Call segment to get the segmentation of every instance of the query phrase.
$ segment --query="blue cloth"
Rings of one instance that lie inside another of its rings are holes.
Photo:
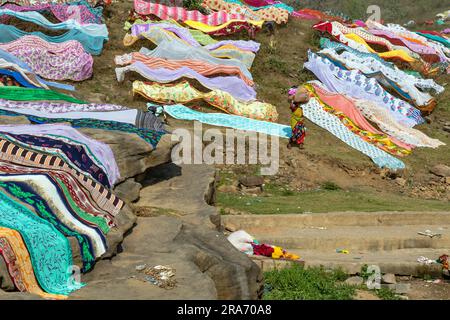
[[[446,39],[432,34],[428,34],[419,32],[415,32],[418,34],[430,40],[441,43],[442,44],[448,48],[450,48],[450,41]]]
[[[0,75],[4,75],[9,76],[13,78],[21,85],[28,88],[40,88],[36,86],[27,81],[19,72],[13,71],[6,69],[0,69]]]
[[[97,37],[89,36],[78,30],[73,29],[59,36],[49,36],[41,32],[25,32],[13,26],[9,25],[0,24],[0,43],[4,43],[11,42],[20,38],[27,35],[32,35],[37,36],[43,39],[48,42],[59,43],[71,40],[76,40],[81,43],[85,50],[90,53],[94,55],[100,55],[102,51],[103,47],[104,37]]]
[[[0,8],[0,16],[6,15],[14,17],[24,21],[33,23],[51,30],[77,30],[83,33],[87,36],[97,37],[101,37],[107,40],[108,38],[108,31],[106,25],[102,24],[84,24],[82,25],[73,19],[58,23],[53,23],[46,19],[43,15],[36,11],[31,11],[19,12],[7,9]]]
[[[253,131],[269,135],[278,136],[284,138],[290,138],[292,133],[291,127],[285,125],[269,122],[257,120],[239,116],[220,113],[204,113],[193,110],[181,104],[169,105],[164,106],[164,111],[174,118],[184,120],[195,120],[207,124],[225,127],[228,127],[240,130]],[[152,106],[152,104],[148,104],[148,106]]]
[[[16,64],[20,67],[30,72],[34,73],[28,64],[19,59],[15,56],[1,49],[0,50],[0,58],[1,58],[9,62]],[[47,81],[41,78],[37,75],[35,75],[37,80],[41,83],[47,85],[47,86],[61,89],[69,91],[73,91],[75,90],[74,86]]]

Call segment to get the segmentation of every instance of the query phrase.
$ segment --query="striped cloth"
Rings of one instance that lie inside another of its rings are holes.
[[[147,2],[143,0],[134,0],[134,8],[137,13],[141,15],[154,15],[163,20],[173,19],[179,21],[184,21],[188,20],[201,22],[208,25],[213,26],[223,24],[231,20],[248,20],[244,14],[230,14],[225,11],[220,11],[212,13],[209,15],[204,15],[200,12],[196,10],[192,11],[189,11],[183,8],[177,7],[169,7],[162,4]]]

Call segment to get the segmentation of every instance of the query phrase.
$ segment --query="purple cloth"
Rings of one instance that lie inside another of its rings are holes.
[[[87,146],[103,166],[108,177],[108,180],[112,186],[117,182],[120,177],[119,170],[113,153],[109,145],[90,138],[82,134],[78,131],[70,126],[57,124],[43,124],[39,125],[0,125],[0,132],[7,132],[13,134],[26,134],[39,136],[40,135],[47,135],[54,139],[61,140],[61,138],[56,136],[66,137]]]
[[[54,4],[48,3],[38,4],[30,6],[21,6],[14,4],[10,4],[8,3],[0,7],[3,9],[7,9],[18,12],[37,11],[51,11],[54,16],[60,21],[63,22],[72,19],[82,24],[87,24],[91,23],[96,24],[101,24],[102,22],[101,15],[96,15],[90,11],[88,7],[84,5],[71,4],[70,6],[62,4]],[[0,21],[3,23],[6,23],[10,17],[0,17]]]
[[[161,28],[174,33],[180,38],[195,47],[201,47],[201,45],[191,34],[186,28],[176,26],[176,25],[164,23],[150,23],[146,24],[134,24],[131,29],[131,35],[138,37],[143,33],[151,31],[151,28]],[[257,52],[260,48],[260,44],[256,42],[252,41],[234,40],[224,40],[205,46],[204,48],[210,51],[214,50],[224,45],[228,44],[233,45],[238,48],[245,51]]]
[[[118,81],[120,82],[124,81],[125,73],[129,71],[134,71],[138,73],[149,80],[164,83],[172,82],[184,77],[188,78],[195,79],[205,87],[211,90],[217,89],[227,92],[235,98],[245,102],[257,99],[256,98],[256,93],[254,89],[246,84],[243,80],[235,76],[219,76],[212,78],[208,78],[187,67],[182,67],[176,70],[171,70],[163,68],[152,69],[147,66],[139,61],[122,68],[116,68],[116,73]]]

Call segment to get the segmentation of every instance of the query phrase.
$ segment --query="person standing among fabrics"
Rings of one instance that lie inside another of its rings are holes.
[[[292,135],[287,146],[288,150],[295,146],[303,150],[304,146],[303,146],[306,134],[306,129],[304,125],[304,121],[303,112],[301,105],[308,102],[310,97],[308,91],[302,87],[300,89],[296,86],[289,88],[288,95],[288,100],[290,104],[291,113],[291,121]]]

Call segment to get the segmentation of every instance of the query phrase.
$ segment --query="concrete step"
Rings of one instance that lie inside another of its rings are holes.
[[[231,229],[244,229],[261,227],[270,228],[294,228],[317,227],[346,226],[356,226],[360,227],[369,226],[396,226],[415,225],[419,224],[424,225],[441,225],[450,223],[450,211],[448,212],[342,212],[315,214],[284,214],[262,215],[222,215],[222,224]]]
[[[343,248],[351,250],[380,251],[385,251],[402,249],[425,248],[450,248],[450,225],[445,225],[437,228],[429,225],[415,225],[411,226],[366,227],[332,227],[325,229],[320,229],[306,228],[302,229],[296,228],[249,228],[245,230],[254,237],[262,242],[289,248],[309,250],[324,250],[331,251],[339,248]],[[436,233],[442,234],[441,237],[436,237],[432,238],[417,234],[428,229]]]
[[[380,268],[381,273],[393,273],[399,275],[410,275],[420,277],[427,274],[428,275],[439,277],[442,273],[442,266],[438,264],[425,265],[417,262],[417,258],[423,256],[435,260],[441,255],[445,253],[450,253],[450,247],[445,248],[433,249],[403,249],[391,251],[366,252],[360,251],[352,251],[348,254],[342,254],[331,251],[287,249],[287,251],[298,254],[304,262],[305,267],[319,266],[323,266],[327,268],[341,268],[350,274],[355,274],[359,273],[364,265],[374,265]]]

